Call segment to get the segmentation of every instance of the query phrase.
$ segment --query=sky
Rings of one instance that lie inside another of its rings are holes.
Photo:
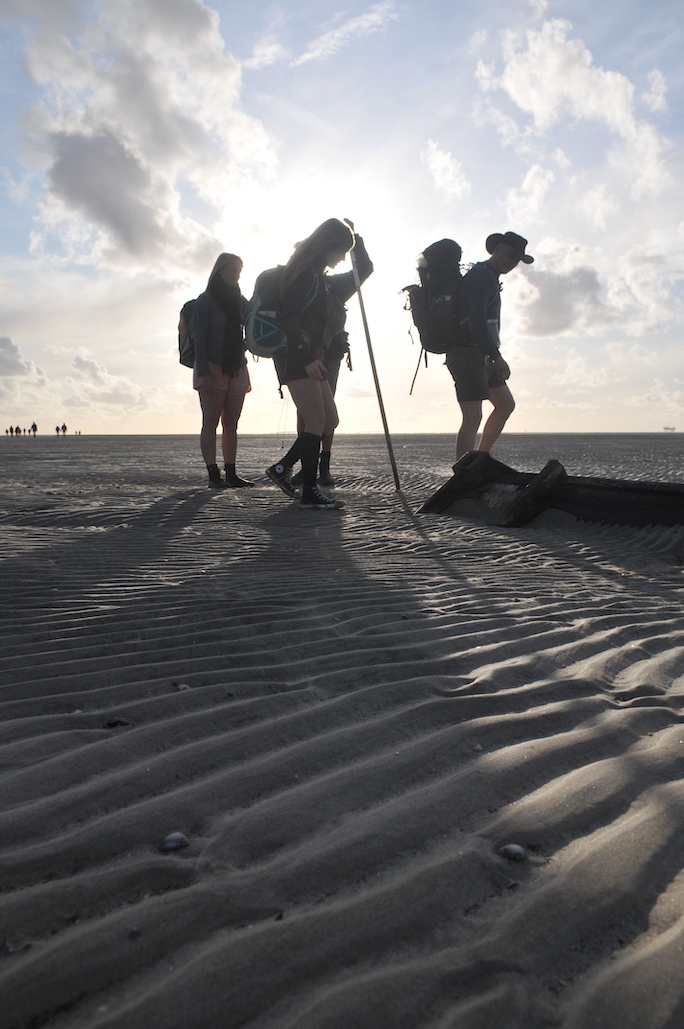
[[[389,426],[395,432],[456,432],[460,421],[449,374],[435,355],[421,367],[409,396],[420,350],[399,290],[416,279],[416,257],[428,244],[447,236],[461,243],[464,262],[484,261],[487,234],[512,230],[526,237],[535,262],[503,277],[501,339],[517,407],[507,426],[511,432],[660,432],[667,425],[684,432],[684,207],[682,179],[684,13],[678,0],[350,0],[214,0],[0,0],[0,219],[0,428],[36,421],[41,432],[63,423],[82,433],[198,433],[199,407],[189,371],[178,363],[177,326],[181,304],[202,292],[215,257],[224,250],[243,257],[242,291],[249,297],[258,272],[288,260],[293,246],[329,216],[352,219],[376,266],[362,292]],[[337,395],[343,433],[383,431],[356,298],[348,304],[353,370],[342,369]],[[249,361],[252,383],[239,428],[246,433],[290,433],[296,425],[292,401],[280,397],[271,360]]]

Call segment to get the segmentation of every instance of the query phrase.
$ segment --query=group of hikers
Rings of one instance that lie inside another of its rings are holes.
[[[5,434],[12,436],[31,435],[35,436],[37,433],[37,425],[34,421],[29,429],[23,428],[18,425],[16,426],[11,426],[5,430]]]
[[[340,364],[348,350],[345,304],[374,270],[362,238],[354,230],[353,222],[331,218],[298,244],[280,272],[278,291],[278,321],[283,333],[283,344],[272,356],[279,384],[288,388],[297,410],[297,436],[289,451],[266,469],[267,477],[304,509],[335,510],[345,506],[319,488],[335,484],[330,472],[330,449],[339,418],[334,398]],[[494,406],[483,428],[479,450],[490,451],[515,406],[507,381],[511,371],[499,351],[500,305],[500,278],[521,263],[530,264],[534,259],[524,252],[528,241],[512,232],[490,234],[485,243],[488,259],[475,265],[461,278],[460,248],[453,240],[443,240],[426,249],[419,259],[420,280],[429,284],[431,267],[435,269],[428,291],[430,303],[454,301],[453,330],[442,352],[454,382],[463,421],[457,439],[456,460],[474,449],[485,399]],[[246,394],[251,390],[243,325],[247,302],[238,285],[244,263],[238,255],[225,253],[217,257],[206,288],[194,304],[191,318],[194,349],[193,385],[198,393],[202,412],[201,449],[212,488],[243,488],[255,485],[236,473],[237,427]],[[225,479],[216,464],[216,432],[221,420]],[[340,274],[329,273],[353,250],[353,270]],[[298,462],[302,470],[292,475]]]

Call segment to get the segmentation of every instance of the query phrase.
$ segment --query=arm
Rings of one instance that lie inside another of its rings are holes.
[[[345,304],[356,292],[356,285],[352,271],[335,275],[326,275],[326,283],[330,292]],[[356,236],[354,251],[355,259],[360,282],[363,283],[372,274],[374,267],[365,247],[362,237]]]
[[[192,323],[192,329],[195,352],[195,365],[198,375],[201,379],[210,375],[208,364],[207,340],[210,312],[208,297],[203,293],[198,299],[193,310]]]
[[[488,318],[492,316],[491,306],[493,298],[498,297],[496,279],[492,272],[482,263],[474,267],[465,277],[462,286],[461,322],[466,321],[474,343],[495,361],[500,356],[498,348],[492,337],[488,324]]]

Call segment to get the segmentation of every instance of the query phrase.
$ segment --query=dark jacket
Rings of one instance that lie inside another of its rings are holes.
[[[321,347],[325,350],[334,336],[344,327],[346,316],[345,303],[357,292],[353,271],[328,276],[312,266],[304,270],[286,290],[281,302],[280,322],[286,335],[286,343],[289,353],[295,354],[307,364],[314,360],[316,349]],[[360,282],[364,282],[374,270],[361,236],[357,236],[354,252]]]
[[[209,376],[209,361],[226,368],[230,364],[236,373],[246,364],[244,343],[236,343],[235,352],[227,355],[224,350],[227,320],[227,315],[208,290],[197,297],[192,316],[192,328],[195,350],[195,368],[199,376]],[[243,313],[247,302],[240,294],[240,317]]]
[[[459,321],[462,329],[459,340],[461,344],[477,346],[493,359],[499,356],[500,310],[501,306],[499,278],[486,263],[481,262],[474,265],[465,275],[461,284],[459,307]]]

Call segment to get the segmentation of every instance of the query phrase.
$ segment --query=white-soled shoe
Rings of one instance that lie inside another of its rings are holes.
[[[344,502],[335,500],[327,496],[317,485],[313,487],[305,487],[302,493],[300,504],[300,509],[315,510],[338,510],[344,507]]]
[[[277,485],[286,495],[292,499],[297,499],[300,493],[292,483],[290,477],[292,469],[282,464],[276,463],[266,469],[265,473],[269,479]]]

